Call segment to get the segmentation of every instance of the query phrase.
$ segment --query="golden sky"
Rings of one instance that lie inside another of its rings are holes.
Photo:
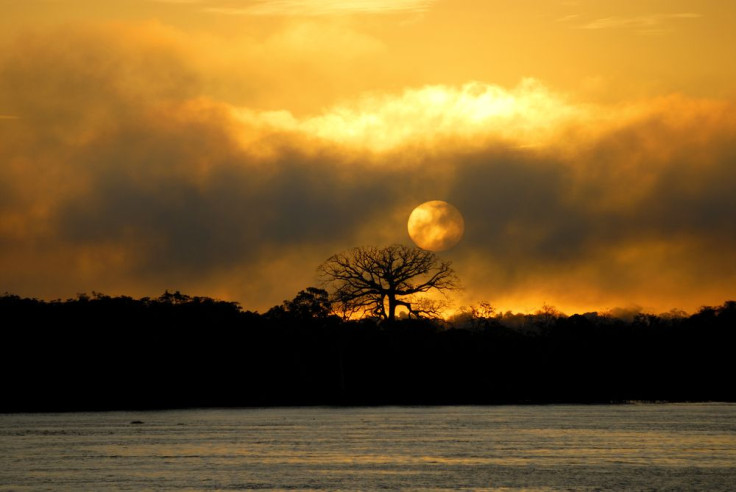
[[[439,254],[452,262],[465,287],[453,297],[456,305],[489,301],[502,310],[534,311],[546,302],[570,313],[621,307],[661,312],[678,307],[689,311],[736,297],[736,68],[731,47],[736,46],[736,3],[717,0],[561,1],[501,0],[0,0],[0,291],[45,298],[67,298],[84,291],[146,296],[170,289],[240,301],[245,308],[265,310],[317,282],[316,267],[330,255],[356,245],[410,244],[405,222],[414,207],[427,200],[448,200],[465,218],[465,237],[457,247]]]

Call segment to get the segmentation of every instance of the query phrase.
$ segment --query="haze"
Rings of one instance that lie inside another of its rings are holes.
[[[0,0],[0,290],[31,297],[64,298],[83,292],[153,296],[169,289],[239,301],[248,309],[265,310],[316,282],[316,267],[330,255],[356,245],[411,244],[405,228],[410,211],[424,201],[439,199],[453,203],[465,217],[464,241],[441,256],[451,260],[465,288],[453,299],[456,305],[489,301],[501,310],[531,311],[546,303],[568,313],[634,307],[661,313],[675,307],[689,311],[736,297],[736,89],[732,47],[736,45],[736,4],[719,0],[563,1],[366,0],[362,1],[134,0]]]

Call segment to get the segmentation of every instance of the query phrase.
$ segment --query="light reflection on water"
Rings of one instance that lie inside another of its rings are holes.
[[[179,490],[298,489],[385,489],[588,490],[612,489],[731,490],[736,482],[736,404],[664,404],[656,405],[579,406],[419,407],[254,409],[18,415],[0,415],[0,490],[130,490],[153,489]]]

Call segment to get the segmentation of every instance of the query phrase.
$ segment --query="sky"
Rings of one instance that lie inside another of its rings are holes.
[[[411,244],[405,224],[414,207],[429,200],[445,200],[461,210],[466,234],[458,246],[437,255],[453,264],[464,288],[452,294],[452,307],[488,302],[501,311],[532,312],[547,303],[568,314],[623,309],[662,313],[676,308],[690,312],[736,298],[736,68],[731,47],[736,46],[736,3],[717,0],[482,0],[0,0],[0,291],[52,300],[95,291],[111,295],[156,296],[168,289],[240,302],[246,309],[264,311],[319,281],[316,268],[331,255],[355,246]]]

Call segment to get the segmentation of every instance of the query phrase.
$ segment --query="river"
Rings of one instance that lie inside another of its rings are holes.
[[[242,490],[247,489],[298,490],[457,489],[516,491],[599,490],[733,490],[736,485],[736,404],[667,404],[427,407],[210,409],[170,411],[0,415],[0,490]]]

